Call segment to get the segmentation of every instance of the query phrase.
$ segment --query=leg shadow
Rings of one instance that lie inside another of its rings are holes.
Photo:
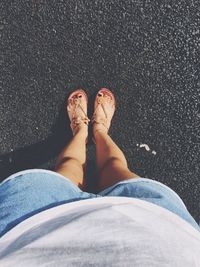
[[[66,105],[64,102],[59,113],[58,119],[52,129],[53,134],[44,141],[22,148],[10,153],[5,154],[0,156],[0,181],[2,181],[10,175],[19,171],[27,169],[36,168],[41,165],[55,158],[70,139],[72,135],[71,134],[71,130],[69,124],[69,120],[66,115]]]
[[[22,170],[38,168],[40,165],[46,164],[52,160],[52,165],[47,168],[53,170],[54,166],[54,161],[65,145],[68,143],[72,136],[69,119],[66,115],[66,102],[64,102],[60,111],[57,119],[55,124],[52,129],[52,135],[45,140],[37,143],[0,156],[0,182],[2,181],[11,175]],[[97,177],[96,168],[94,146],[92,139],[92,126],[90,125],[89,129],[89,133],[88,154],[90,154],[87,160],[86,171],[86,190],[89,192],[96,193],[96,181]],[[89,104],[88,111],[88,115],[91,119],[93,112],[93,108]],[[94,101],[94,95],[90,101],[93,103]]]

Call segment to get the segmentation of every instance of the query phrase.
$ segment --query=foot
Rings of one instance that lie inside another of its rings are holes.
[[[106,133],[108,133],[109,127],[110,129],[111,121],[115,111],[115,107],[116,103],[115,98],[113,94],[109,89],[103,88],[97,93],[95,100],[94,107],[94,113],[92,118],[93,126],[93,133],[94,135],[99,131]]]
[[[78,89],[73,92],[72,92],[68,98],[67,105],[67,110],[70,121],[70,126],[72,130],[73,135],[74,135],[80,131],[82,129],[84,129],[88,134],[88,124],[90,120],[89,119],[87,116],[87,109],[88,99],[87,95],[84,90],[80,89]]]

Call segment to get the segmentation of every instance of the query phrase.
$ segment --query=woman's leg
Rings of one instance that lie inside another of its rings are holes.
[[[81,189],[84,190],[85,186],[84,174],[84,170],[86,159],[86,141],[88,134],[88,129],[87,125],[83,124],[82,124],[76,134],[74,135],[69,143],[63,150],[58,157],[55,168],[55,171],[59,173],[68,178],[74,183]]]
[[[126,159],[123,153],[120,149],[106,132],[96,130],[94,133],[95,140],[96,144],[96,159],[97,167],[99,175],[98,184],[98,190],[101,191],[110,186],[120,181],[122,181],[128,179],[135,178],[139,177],[139,176],[129,170]]]
[[[86,159],[86,142],[88,135],[88,124],[89,120],[87,116],[87,105],[88,99],[86,93],[82,89],[78,89],[72,92],[68,98],[67,106],[67,110],[69,118],[71,123],[70,125],[72,130],[73,136],[71,140],[67,146],[62,151],[59,156],[55,167],[55,171],[70,179],[73,183],[74,182],[80,189],[85,190],[84,170]]]
[[[95,99],[93,119],[93,133],[96,145],[96,159],[97,167],[99,175],[98,184],[98,190],[101,191],[106,188],[120,181],[132,178],[138,177],[137,175],[129,170],[126,159],[123,153],[117,145],[116,145],[108,134],[108,132],[111,122],[113,116],[115,111],[115,107],[116,103],[115,98],[111,91],[103,87],[98,93]]]

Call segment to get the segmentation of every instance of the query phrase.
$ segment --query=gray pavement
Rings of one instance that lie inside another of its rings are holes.
[[[200,39],[200,5],[198,0],[156,1],[143,0],[110,1],[58,0],[20,1],[0,1],[0,73],[1,77],[0,90],[0,172],[2,180],[14,172],[29,168],[53,168],[56,156],[70,137],[70,131],[65,114],[65,98],[74,89],[81,87],[87,91],[91,102],[88,113],[92,114],[92,101],[99,87],[108,87],[115,93],[117,100],[117,109],[110,132],[113,138],[126,154],[130,168],[143,177],[148,177],[162,182],[174,189],[181,197],[196,220],[200,221],[200,157],[199,153],[200,143],[200,81],[199,77]],[[88,172],[90,191],[93,189],[95,176],[94,169],[94,146],[91,142],[88,146]]]

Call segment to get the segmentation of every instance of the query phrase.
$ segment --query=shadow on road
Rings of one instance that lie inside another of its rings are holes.
[[[19,171],[32,168],[36,168],[41,165],[56,157],[60,151],[69,140],[71,136],[71,132],[69,124],[69,119],[67,118],[68,121],[66,123],[66,117],[65,104],[63,104],[56,122],[51,131],[53,134],[43,141],[37,143],[17,150],[0,156],[0,182],[6,178],[10,175]]]
[[[43,164],[55,159],[63,148],[69,141],[72,136],[71,132],[69,119],[66,115],[66,107],[64,102],[52,130],[53,134],[43,141],[37,143],[17,150],[0,156],[0,182],[15,173],[23,170],[37,168]],[[93,159],[88,159],[86,168],[87,178],[87,191],[92,192],[96,191],[94,176],[96,178],[95,163]],[[92,115],[93,108],[89,107],[88,113]],[[91,129],[89,129],[90,133],[91,135]],[[53,165],[52,168],[53,171]]]

